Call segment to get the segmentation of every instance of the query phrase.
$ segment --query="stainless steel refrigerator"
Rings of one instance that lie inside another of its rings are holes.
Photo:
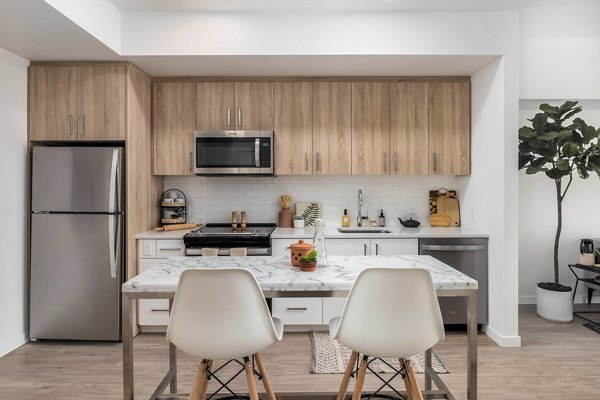
[[[31,269],[30,334],[32,339],[99,340],[115,341],[120,340],[120,288],[123,281],[124,249],[123,168],[123,147],[63,147],[33,146],[32,166]]]

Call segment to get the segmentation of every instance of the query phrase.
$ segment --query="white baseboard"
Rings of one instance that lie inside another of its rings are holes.
[[[504,336],[499,333],[492,327],[488,325],[486,329],[486,335],[496,342],[499,346],[504,347],[521,347],[521,336]]]
[[[1,343],[0,344],[0,358],[18,348],[24,344],[28,342],[28,332],[26,332],[15,336]]]

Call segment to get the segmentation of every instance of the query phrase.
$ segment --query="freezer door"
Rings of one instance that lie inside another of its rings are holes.
[[[120,340],[120,288],[122,281],[123,252],[122,215],[48,214],[32,214],[31,287],[30,334],[34,339],[110,340]]]
[[[122,148],[116,147],[56,147],[34,146],[33,151],[32,180],[32,212],[122,212]]]

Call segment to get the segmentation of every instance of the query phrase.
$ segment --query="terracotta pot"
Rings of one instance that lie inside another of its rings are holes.
[[[296,267],[301,267],[300,260],[301,258],[307,256],[313,249],[313,245],[309,243],[305,243],[301,238],[298,243],[294,243],[290,245],[291,260],[292,264]]]
[[[293,214],[290,208],[288,207],[283,207],[281,211],[279,213],[279,222],[278,226],[282,228],[289,228],[293,227],[293,219],[292,221]]]
[[[311,272],[316,270],[317,268],[317,262],[315,261],[307,263],[303,262],[300,263],[301,267],[301,271],[306,272]]]

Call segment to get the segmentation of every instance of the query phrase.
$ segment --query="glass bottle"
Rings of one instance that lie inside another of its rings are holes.
[[[323,219],[315,219],[315,231],[313,239],[313,248],[317,253],[317,266],[327,266],[326,243],[326,227],[324,223]]]

